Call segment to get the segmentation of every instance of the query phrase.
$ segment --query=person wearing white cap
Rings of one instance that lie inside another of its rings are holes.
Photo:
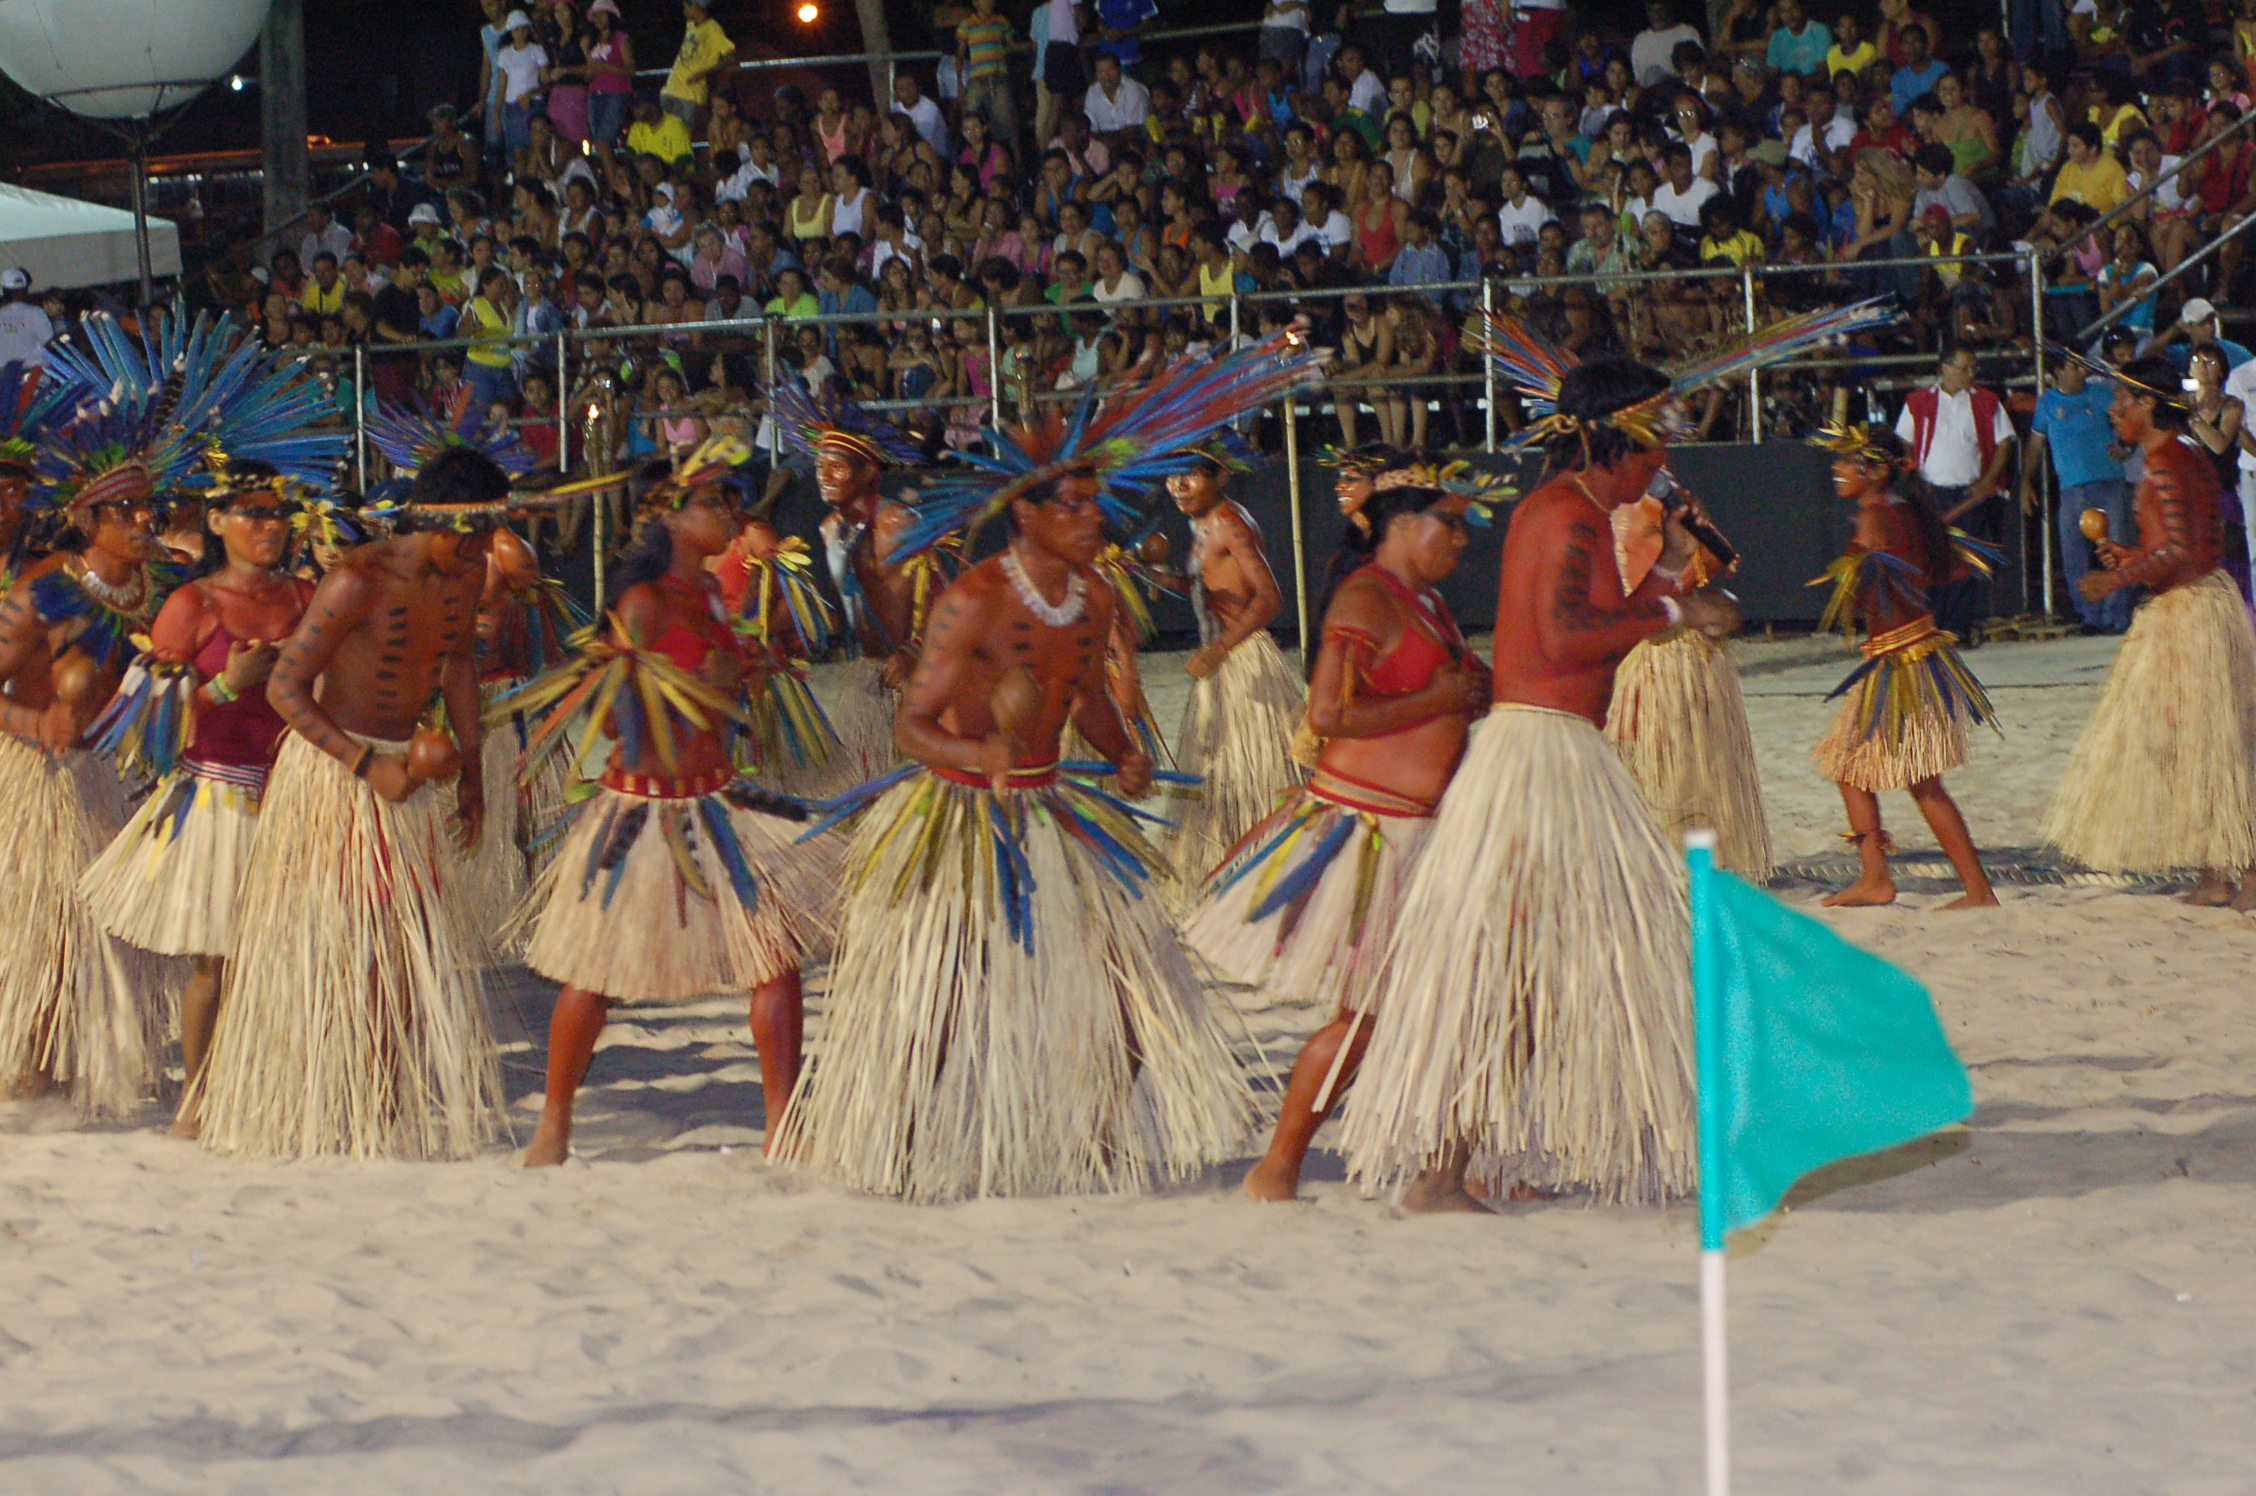
[[[2187,300],[2183,305],[2178,323],[2156,339],[2146,351],[2166,353],[2183,373],[2188,368],[2193,350],[2203,346],[2215,346],[2225,354],[2228,371],[2236,370],[2256,356],[2246,347],[2222,336],[2220,319],[2215,305],[2208,299],[2197,297]]]
[[[46,365],[45,346],[55,335],[55,327],[42,309],[29,298],[31,279],[28,271],[19,266],[0,271],[0,366],[18,362],[29,368],[40,368]]]
[[[543,72],[549,64],[549,54],[535,40],[532,20],[522,9],[511,9],[501,25],[506,39],[495,55],[495,66],[503,76],[503,144],[512,157],[530,143],[531,118],[543,109],[545,101],[542,89]]]

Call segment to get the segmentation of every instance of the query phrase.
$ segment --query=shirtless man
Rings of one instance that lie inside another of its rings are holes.
[[[1057,773],[1060,737],[1067,720],[1117,769],[1121,793],[1136,797],[1150,788],[1152,761],[1131,741],[1105,683],[1104,657],[1116,599],[1091,564],[1103,541],[1095,478],[1072,471],[1027,485],[1008,505],[1014,534],[1006,553],[970,569],[940,598],[899,715],[899,747],[928,768],[877,801],[857,831],[829,1003],[827,1047],[805,1076],[787,1117],[785,1151],[849,1186],[922,1200],[1136,1188],[1153,1169],[1178,1177],[1228,1153],[1248,1118],[1246,1089],[1158,901],[1135,895],[1157,856],[1113,805]],[[1132,1142],[1138,1111],[1157,1121],[1157,1137]],[[1135,1106],[1140,1069],[1153,1104]]]
[[[1177,743],[1178,759],[1203,777],[1203,783],[1172,792],[1172,817],[1180,823],[1170,849],[1177,874],[1195,880],[1307,777],[1289,752],[1305,703],[1305,687],[1267,630],[1284,602],[1254,522],[1241,506],[1225,497],[1222,463],[1204,455],[1192,469],[1167,479],[1168,492],[1192,526],[1189,578],[1202,641],[1185,666],[1194,683]]]
[[[68,1088],[88,1114],[131,1111],[156,1082],[157,1017],[149,964],[109,937],[77,895],[78,879],[128,819],[124,791],[110,765],[81,746],[86,727],[110,700],[134,652],[130,636],[147,630],[181,572],[163,561],[154,526],[159,510],[147,470],[127,461],[90,480],[70,499],[69,518],[87,538],[81,550],[50,555],[11,589],[0,611],[0,856],[9,864],[16,928],[0,951],[0,1086],[24,1095]]]
[[[2151,591],[2135,615],[2096,712],[2080,738],[2043,826],[2044,839],[2090,867],[2106,871],[2203,870],[2189,903],[2256,911],[2256,641],[2237,591],[2221,566],[2224,550],[2222,491],[2206,456],[2184,440],[2189,415],[2175,366],[2162,357],[2135,359],[2118,371],[2110,418],[2119,439],[2140,449],[2146,472],[2134,498],[2135,544],[2098,543],[2100,566],[2079,579],[2079,592],[2094,604],[2132,585]]]
[[[1611,536],[1610,512],[1639,498],[1666,458],[1668,378],[1629,360],[1595,359],[1567,373],[1557,408],[1571,428],[1551,443],[1551,475],[1514,510],[1501,555],[1491,714],[1445,794],[1400,909],[1369,1053],[1349,1101],[1342,1143],[1354,1174],[1381,1183],[1417,1177],[1408,1209],[1479,1210],[1462,1183],[1469,1156],[1528,1160],[1533,1184],[1586,1187],[1603,1198],[1649,1199],[1687,1191],[1695,1182],[1688,923],[1679,855],[1654,825],[1641,792],[1601,732],[1619,662],[1638,642],[1678,623],[1720,636],[1737,625],[1737,607],[1721,592],[1671,593],[1694,542],[1672,515],[1655,571],[1626,595]]]
[[[474,625],[509,477],[485,455],[452,447],[418,472],[398,534],[351,551],[322,580],[271,674],[267,696],[291,728],[272,774],[240,908],[240,933],[208,1065],[202,1139],[215,1150],[271,1156],[466,1157],[500,1130],[500,1088],[476,970],[483,932],[466,928],[457,894],[453,845],[476,843],[485,815]],[[440,697],[453,740],[417,726]],[[437,781],[455,778],[451,818]]]

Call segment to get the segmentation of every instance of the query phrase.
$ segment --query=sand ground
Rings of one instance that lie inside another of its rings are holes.
[[[1699,1480],[1695,1222],[1691,1211],[1528,1207],[1492,1218],[1404,1221],[1343,1185],[1336,1159],[1319,1154],[1303,1205],[1255,1208],[1233,1191],[1244,1162],[1159,1198],[1032,1200],[917,1209],[846,1195],[765,1166],[755,1059],[733,1000],[620,1021],[595,1061],[574,1165],[528,1176],[504,1153],[457,1165],[257,1165],[220,1160],[141,1125],[85,1132],[50,1104],[0,1109],[0,1492],[946,1493],[1691,1492]],[[1941,915],[1942,881],[1912,876],[1897,908],[1826,915],[1832,925],[1926,979],[1981,1098],[1971,1126],[1811,1181],[1791,1211],[1735,1248],[1733,1323],[1740,1488],[1757,1493],[2246,1493],[2256,1485],[2256,1027],[2247,1022],[2256,921],[2105,886],[2008,881],[2000,911]],[[1952,785],[2001,869],[2026,866],[2047,793],[2106,671],[2108,640],[1990,647],[1973,657],[2007,722]],[[1782,856],[1839,859],[1837,802],[1807,761],[1843,659],[1803,642],[1746,646],[1747,691]],[[549,993],[520,973],[495,993],[521,1129],[533,1115]],[[1251,1032],[1280,1060],[1314,1016],[1280,1006],[1251,1012]],[[1886,810],[1908,854],[1933,845],[1903,797]],[[1181,700],[1179,660],[1151,662],[1164,721]],[[1811,907],[1817,885],[1788,879],[1782,896]]]

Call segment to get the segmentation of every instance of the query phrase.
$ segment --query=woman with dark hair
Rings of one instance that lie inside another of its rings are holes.
[[[525,1166],[560,1165],[569,1154],[573,1104],[612,1002],[678,1002],[718,991],[748,991],[771,1140],[798,1074],[803,1026],[799,968],[809,947],[829,943],[828,891],[838,872],[834,838],[796,846],[800,822],[774,812],[785,804],[738,780],[729,749],[729,721],[747,725],[741,692],[760,668],[727,620],[720,587],[706,564],[726,551],[738,526],[722,470],[709,463],[676,476],[656,465],[644,476],[642,529],[612,575],[612,624],[574,660],[527,689],[528,710],[562,697],[564,712],[589,693],[568,694],[578,682],[611,671],[621,683],[611,710],[582,724],[616,740],[594,797],[584,803],[532,896],[538,914],[524,958],[530,968],[563,985],[551,1024],[546,1099]],[[668,707],[669,721],[653,721],[636,704],[664,699],[695,704],[699,715]]]
[[[202,1072],[217,1016],[223,963],[233,944],[237,896],[258,822],[260,798],[285,725],[263,689],[281,644],[293,632],[314,588],[283,570],[291,535],[291,509],[274,468],[243,461],[229,468],[225,489],[203,514],[213,540],[195,579],[173,591],[151,625],[148,651],[130,670],[119,699],[138,703],[143,755],[135,766],[167,775],[80,879],[79,893],[111,936],[155,955],[190,957],[194,965],[179,1001],[185,1086],[172,1135],[194,1138]],[[178,742],[161,742],[157,722],[168,716],[180,726]]]
[[[1960,877],[1965,893],[1946,908],[1986,907],[1997,903],[1961,814],[1942,783],[1941,775],[1966,763],[1968,723],[1995,720],[1986,694],[1958,655],[1955,636],[1938,628],[1928,599],[1954,576],[1961,557],[1960,540],[1945,524],[1903,441],[1878,428],[1832,429],[1819,443],[1836,453],[1832,479],[1837,493],[1857,505],[1856,529],[1849,551],[1827,570],[1835,588],[1822,626],[1865,630],[1864,661],[1834,694],[1848,696],[1832,729],[1813,751],[1818,763],[1840,788],[1861,870],[1857,882],[1823,900],[1830,907],[1855,907],[1891,903],[1897,893],[1888,868],[1889,839],[1880,822],[1879,791],[1908,790]],[[1987,568],[1986,558],[1968,552],[1967,563]]]
[[[1247,1193],[1257,1200],[1291,1200],[1313,1135],[1352,1080],[1369,1038],[1378,977],[1409,867],[1431,828],[1434,810],[1463,756],[1473,720],[1488,710],[1489,672],[1468,648],[1436,587],[1453,572],[1466,543],[1467,497],[1418,484],[1425,471],[1399,468],[1378,476],[1372,492],[1348,509],[1349,526],[1332,563],[1307,715],[1308,730],[1322,738],[1312,782],[1248,832],[1210,875],[1182,923],[1186,942],[1227,978],[1336,1010],[1336,1016],[1310,1039],[1295,1062],[1269,1152],[1246,1179]]]
[[[1495,1188],[1583,1187],[1601,1199],[1655,1201],[1690,1191],[1695,1181],[1688,927],[1681,856],[1654,823],[1641,791],[1601,732],[1618,663],[1638,642],[1678,623],[1721,637],[1737,625],[1737,606],[1711,589],[1676,596],[1672,581],[1690,561],[1694,542],[1677,514],[1666,519],[1662,555],[1636,589],[1623,588],[1608,517],[1646,492],[1682,419],[1668,376],[1641,363],[1599,358],[1565,372],[1547,426],[1551,472],[1514,510],[1500,561],[1491,711],[1440,803],[1402,899],[1374,1001],[1378,1017],[1340,1138],[1354,1176],[1380,1188],[1406,1184],[1405,1209],[1480,1211],[1463,1181],[1473,1167]]]

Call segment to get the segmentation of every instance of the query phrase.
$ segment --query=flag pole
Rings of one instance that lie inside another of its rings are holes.
[[[1706,1496],[1730,1496],[1730,1479],[1725,1244],[1722,1216],[1721,1119],[1713,1113],[1722,1096],[1720,1000],[1712,884],[1716,836],[1712,830],[1698,829],[1686,833],[1693,960],[1702,1249],[1700,1279]]]

